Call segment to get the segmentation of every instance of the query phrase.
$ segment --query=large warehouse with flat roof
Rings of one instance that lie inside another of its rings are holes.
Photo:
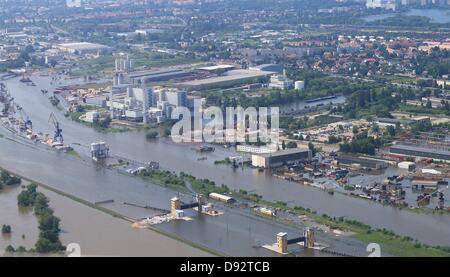
[[[137,71],[125,74],[125,78],[129,83],[134,83],[138,80],[145,80],[145,82],[154,82],[167,81],[178,78],[182,78],[191,75],[191,72],[179,69],[160,69],[158,70],[153,70]]]
[[[82,55],[87,54],[96,54],[100,52],[100,53],[111,52],[113,48],[104,45],[86,42],[72,42],[74,43],[69,43],[59,44],[57,47],[63,51],[68,52],[74,54],[78,54]]]
[[[207,78],[207,79],[196,80],[180,83],[179,86],[194,89],[224,88],[232,87],[236,85],[248,83],[257,80],[257,79],[266,77],[273,74],[273,72],[262,71],[254,70],[245,70],[242,69],[238,70],[233,70],[229,71],[223,76]]]
[[[298,162],[309,161],[312,159],[312,153],[309,149],[305,148],[296,148],[280,151],[275,153],[263,154],[252,154],[252,166],[262,168],[271,168],[298,163]]]
[[[394,145],[390,147],[390,153],[398,154],[407,156],[416,157],[430,158],[438,160],[446,161],[450,161],[450,151],[442,149],[438,149],[421,146],[410,145],[398,144],[399,145]]]

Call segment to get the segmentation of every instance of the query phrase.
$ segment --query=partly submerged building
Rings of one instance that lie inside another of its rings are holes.
[[[309,149],[303,148],[296,148],[280,151],[275,153],[259,154],[252,154],[252,166],[262,168],[272,168],[281,166],[285,165],[289,165],[301,162],[308,161],[312,160],[312,153]]]

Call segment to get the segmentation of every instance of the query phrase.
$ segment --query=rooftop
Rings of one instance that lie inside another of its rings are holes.
[[[109,47],[104,45],[86,42],[74,42],[72,43],[65,43],[57,45],[60,47],[67,48],[68,48],[76,50],[93,49],[102,49],[109,48]]]
[[[442,155],[446,155],[450,156],[450,151],[444,149],[425,147],[427,146],[410,145],[399,144],[391,146],[391,149],[395,149],[411,151],[423,152],[433,154]]]
[[[223,69],[232,69],[236,67],[233,65],[227,65],[223,64],[225,65],[219,65],[203,67],[199,68],[199,70],[212,71]]]
[[[273,74],[272,72],[268,72],[252,70],[234,70],[229,72],[229,74],[223,76],[215,77],[204,79],[185,82],[180,84],[180,85],[187,86],[194,86],[207,85],[224,82],[244,79],[251,78],[255,78],[262,77]]]
[[[276,157],[293,154],[300,153],[302,153],[310,151],[308,148],[291,148],[293,149],[288,149],[280,151],[274,153],[256,154],[252,154],[255,155],[265,157]]]
[[[189,72],[183,70],[177,69],[168,69],[170,70],[165,69],[163,70],[151,70],[139,71],[127,74],[127,76],[131,79],[143,77],[150,77],[148,76],[154,77],[167,76],[179,74],[184,74]]]

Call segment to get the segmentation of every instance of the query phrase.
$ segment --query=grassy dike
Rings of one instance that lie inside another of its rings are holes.
[[[0,170],[10,172],[16,176],[27,182],[36,184],[38,186],[79,203],[107,214],[112,216],[126,221],[132,223],[134,222],[134,220],[121,214],[109,209],[96,205],[93,203],[83,199],[67,193],[36,181],[30,179],[26,177],[12,172],[8,170],[4,169],[0,167]],[[225,254],[215,250],[194,243],[174,234],[149,226],[151,227],[146,228],[155,232],[170,238],[183,243],[192,247],[211,254],[215,256],[226,256]]]

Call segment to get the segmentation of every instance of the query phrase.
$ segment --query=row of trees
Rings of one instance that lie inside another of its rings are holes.
[[[347,118],[358,118],[371,115],[375,115],[379,117],[392,117],[390,112],[396,109],[402,101],[409,99],[414,99],[416,96],[415,92],[409,89],[397,88],[393,86],[386,86],[380,87],[374,83],[371,87],[355,91],[348,97],[345,105],[342,111]]]
[[[60,241],[59,236],[60,229],[59,227],[60,219],[54,215],[54,211],[48,206],[49,200],[43,193],[37,192],[37,185],[33,184],[29,184],[18,196],[18,204],[22,207],[32,207],[36,216],[38,217],[39,225],[39,231],[40,231],[38,240],[35,245],[34,251],[41,253],[54,253],[66,250]]]
[[[370,155],[374,155],[375,153],[376,148],[378,148],[382,145],[382,141],[380,139],[369,136],[367,131],[364,131],[354,136],[351,142],[345,142],[341,144],[340,145],[340,151],[346,153],[361,153]]]

